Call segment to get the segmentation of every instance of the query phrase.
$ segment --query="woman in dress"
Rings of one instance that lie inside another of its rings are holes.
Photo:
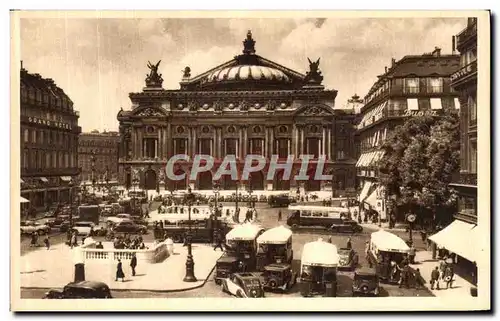
[[[118,259],[118,261],[116,275],[115,281],[118,281],[118,279],[122,279],[122,282],[124,282],[124,277],[125,277],[122,266],[122,263],[120,259]]]

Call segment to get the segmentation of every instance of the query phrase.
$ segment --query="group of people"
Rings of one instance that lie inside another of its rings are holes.
[[[132,238],[129,234],[125,234],[122,238],[122,236],[118,236],[114,238],[113,243],[115,249],[146,249],[146,247],[143,241],[142,236],[138,235],[137,235]]]
[[[123,283],[125,280],[125,274],[123,270],[123,265],[120,259],[118,259],[117,268],[116,270],[115,281],[117,281],[120,279],[121,279]],[[132,274],[132,276],[136,276],[137,258],[134,252],[130,261],[130,265]]]
[[[453,265],[446,262],[447,258],[445,257],[440,260],[439,266],[436,266],[434,270],[431,273],[431,282],[430,280],[431,290],[435,289],[440,291],[440,281],[444,282],[446,289],[451,288],[453,284],[454,278],[454,272]]]

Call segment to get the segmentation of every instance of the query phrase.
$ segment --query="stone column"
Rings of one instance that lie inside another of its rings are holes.
[[[238,128],[239,132],[238,149],[238,156],[241,160],[243,157],[243,145],[242,147],[243,141],[243,131],[242,127],[240,127]]]
[[[274,132],[275,128],[274,127],[270,127],[270,148],[269,157],[271,157],[274,152],[274,140],[275,142]]]
[[[163,134],[164,140],[165,151],[164,156],[168,159],[171,155],[172,154],[173,142],[171,138],[171,124],[169,123],[168,122],[167,127]]]
[[[304,148],[305,144],[304,139],[304,127],[302,126],[299,127],[300,132],[299,147],[299,154],[304,154]]]
[[[132,135],[132,155],[133,153],[132,158],[137,158],[138,156],[138,145],[137,141],[138,141],[137,133],[137,129],[136,127],[132,127],[132,131],[131,129]]]
[[[326,128],[324,127],[322,127],[322,138],[321,151],[320,155],[326,155]]]
[[[198,145],[197,129],[199,129],[195,126],[193,126],[192,129],[192,147],[190,153],[191,153],[191,157],[193,157],[199,152]]]
[[[143,138],[142,127],[138,127],[140,128],[137,128],[138,132],[138,138],[139,154],[139,158],[142,158],[144,154],[144,149]]]
[[[192,131],[193,133],[193,128],[190,126],[188,126],[188,137],[187,150],[187,154],[191,156],[193,151],[193,145],[194,145],[192,141],[192,135],[193,137]]]
[[[243,147],[243,155],[241,156],[245,157],[248,153],[248,135],[247,128],[248,128],[245,124],[242,128],[243,134],[242,149]]]
[[[297,158],[299,153],[298,146],[299,132],[298,128],[296,124],[293,124],[292,137],[292,143],[293,151],[295,158]]]
[[[161,127],[159,127],[158,131],[157,148],[157,155],[156,153],[157,158],[162,159],[162,148],[162,134],[163,128]]]
[[[214,135],[211,144],[211,156],[213,156],[215,158],[219,157],[218,156],[218,149],[217,145],[218,137],[218,128],[215,126],[214,125],[213,132],[214,130]]]
[[[327,128],[327,133],[326,137],[327,141],[326,146],[326,151],[327,159],[331,159],[331,130],[329,125]]]
[[[224,158],[222,157],[226,155],[224,154],[223,156],[222,145],[222,127],[218,126],[220,127],[217,127],[218,134],[217,138],[218,136],[217,144],[219,152],[218,153],[217,157],[220,158]]]

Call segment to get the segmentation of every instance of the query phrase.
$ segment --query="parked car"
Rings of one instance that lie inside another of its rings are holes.
[[[33,234],[31,233],[36,232],[39,234],[48,234],[51,230],[50,226],[36,222],[32,221],[22,221],[20,225],[20,228],[21,234]]]
[[[108,285],[102,282],[90,281],[82,281],[80,282],[72,282],[66,285],[62,290],[52,289],[45,293],[44,299],[108,299],[112,298],[112,296]]]
[[[297,277],[295,273],[289,264],[282,264],[274,263],[264,267],[264,273],[262,274],[264,286],[265,289],[275,290],[279,289],[283,291],[289,290],[291,288],[295,285]]]
[[[109,217],[106,220],[107,223],[116,224],[123,221],[127,220],[128,221],[132,221],[132,216],[129,214],[122,213],[115,216]]]
[[[264,297],[264,291],[263,286],[260,280],[259,276],[252,273],[236,273],[227,278],[222,279],[221,285],[222,291],[230,294],[238,298],[260,298]]]
[[[143,226],[144,225],[137,224],[132,221],[128,221],[124,220],[125,221],[118,222],[113,228],[113,232],[118,233],[134,233],[132,234],[138,233],[143,234],[147,234],[147,227]]]
[[[338,248],[339,260],[339,264],[338,269],[343,269],[354,270],[357,266],[359,262],[359,257],[357,253],[352,249],[348,248],[340,248],[339,250]]]
[[[95,224],[92,222],[75,222],[73,228],[77,233],[77,235],[82,235],[86,236],[89,235],[92,228],[95,228]]]
[[[132,221],[137,224],[140,225],[146,226],[148,225],[148,221],[143,218],[139,216],[132,216]]]
[[[354,277],[352,285],[352,290],[353,296],[364,295],[371,295],[378,296],[380,293],[379,278],[375,270],[376,269],[364,268],[355,271]]]

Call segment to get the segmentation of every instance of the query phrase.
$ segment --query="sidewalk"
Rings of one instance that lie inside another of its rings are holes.
[[[194,244],[192,250],[195,263],[195,275],[199,282],[187,283],[182,281],[185,275],[185,265],[187,254],[187,248],[175,243],[174,254],[161,263],[153,264],[139,263],[136,269],[136,277],[131,277],[131,269],[127,260],[123,260],[123,269],[126,275],[125,282],[115,281],[115,275],[117,261],[88,260],[85,264],[85,270],[86,280],[102,281],[109,285],[112,290],[125,290],[170,292],[180,291],[203,286],[205,281],[210,275],[217,259],[221,256],[222,251],[213,251],[212,247],[206,245]],[[21,288],[61,288],[74,279],[73,251],[65,245],[60,244],[53,247],[48,251],[42,248],[20,257]]]
[[[429,280],[430,282],[430,276],[432,271],[439,263],[437,259],[432,259],[432,253],[428,251],[418,251],[415,258],[416,264],[411,264],[410,266],[415,269],[419,269],[422,276],[426,282],[425,286],[437,297],[448,298],[456,298],[458,299],[466,297],[471,297],[470,293],[470,289],[472,284],[467,281],[456,274],[455,273],[454,278],[453,287],[449,289],[445,289],[446,285],[443,281],[440,281],[441,290],[431,290]]]

